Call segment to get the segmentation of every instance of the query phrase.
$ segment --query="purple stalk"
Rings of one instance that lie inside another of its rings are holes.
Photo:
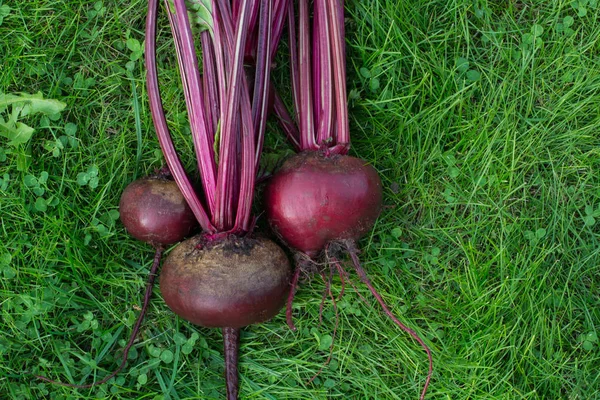
[[[301,147],[306,150],[316,150],[318,147],[315,142],[313,109],[311,73],[310,40],[309,13],[309,9],[308,0],[299,0],[299,32],[298,36],[299,54],[299,67],[300,77],[299,82],[301,86],[300,95],[299,123],[300,129],[300,137]]]
[[[209,138],[208,127],[204,113],[204,99],[201,86],[196,52],[186,5],[184,0],[173,0],[176,12],[172,20],[177,28],[179,35],[179,45],[182,61],[180,65],[181,74],[185,79],[188,89],[184,91],[199,170],[208,207],[212,214],[215,208],[215,183],[216,175],[214,157],[209,156],[213,151]]]
[[[296,29],[295,16],[293,1],[288,2],[287,16],[289,33],[290,61],[292,92],[294,103],[294,107],[296,115],[296,120],[300,122],[300,112],[301,108],[300,93],[300,78],[298,56],[298,47],[296,35],[297,35]]]
[[[150,109],[159,142],[167,164],[178,186],[203,230],[208,233],[215,233],[216,229],[211,222],[203,206],[197,196],[187,176],[175,150],[169,131],[164,113],[160,93],[156,65],[156,22],[157,16],[158,0],[149,0],[146,28],[145,55],[145,60],[147,72],[147,84]]]
[[[272,58],[271,51],[271,45],[273,0],[260,0],[260,29],[258,38],[255,80],[252,107],[252,117],[256,138],[257,148],[262,149],[266,127],[267,113],[269,96],[270,78],[271,62]],[[256,151],[254,158],[254,169],[258,170],[260,160],[261,151]]]
[[[329,37],[332,45],[332,61],[334,84],[334,94],[336,109],[336,145],[331,151],[338,154],[345,154],[349,151],[350,141],[349,126],[347,105],[346,88],[345,51],[343,17],[343,4],[340,0],[335,1],[325,1],[328,13],[327,17],[331,26],[330,35]]]
[[[243,65],[244,45],[246,38],[248,25],[250,21],[251,0],[242,0],[240,14],[240,19],[235,34],[235,46],[231,71],[228,81],[227,94],[222,111],[221,142],[219,165],[217,177],[217,194],[216,211],[214,219],[216,227],[222,231],[230,229],[233,217],[232,207],[228,205],[228,201],[235,201],[231,195],[232,190],[231,185],[233,179],[231,167],[235,152],[236,137],[235,133],[236,125],[234,121],[240,105],[240,101],[243,78]],[[222,14],[225,28],[227,32],[227,23],[225,19],[226,12]]]
[[[208,31],[201,32],[201,39],[203,58],[203,84],[205,103],[205,110],[208,129],[209,127],[210,132],[216,133],[217,129],[220,105],[220,101],[217,86],[215,53],[211,41],[211,37]],[[214,145],[214,134],[212,135],[207,135],[209,140],[209,144],[212,148]]]
[[[297,151],[300,151],[301,149],[299,141],[299,133],[297,128],[292,118],[289,114],[287,110],[286,106],[277,91],[273,87],[274,107],[274,112],[280,126],[284,131],[288,139]]]
[[[287,8],[288,0],[275,0],[274,5],[274,16],[272,21],[273,31],[273,38],[271,42],[271,54],[275,54],[277,48],[279,44],[287,14]]]
[[[313,59],[316,65],[315,78],[315,116],[317,123],[317,143],[321,146],[327,145],[332,138],[333,114],[332,81],[332,48],[329,38],[331,30],[327,11],[326,2],[331,0],[317,1],[314,6],[315,10],[314,37],[316,38],[315,42],[318,46],[313,52],[314,56]]]

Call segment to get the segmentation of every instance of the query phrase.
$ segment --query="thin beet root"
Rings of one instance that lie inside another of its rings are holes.
[[[424,341],[420,338],[416,332],[399,321],[395,315],[391,312],[381,296],[374,287],[363,268],[358,257],[356,248],[352,242],[346,241],[344,245],[353,263],[355,269],[362,282],[364,283],[380,305],[384,312],[394,323],[418,342],[425,351],[427,355],[429,363],[428,372],[427,376],[420,398],[422,400],[425,398],[432,375],[433,369],[433,361],[431,351]],[[333,258],[333,262],[338,262],[337,259]]]
[[[148,278],[142,308],[132,331],[128,342],[123,351],[121,364],[111,374],[99,381],[89,384],[80,385],[61,382],[39,375],[35,375],[35,378],[42,380],[49,383],[66,387],[84,389],[94,387],[105,383],[118,374],[124,367],[126,365],[128,354],[136,339],[147,310],[151,296],[157,270],[160,264],[161,257],[164,250],[162,246],[157,246],[152,267],[151,267]]]
[[[236,328],[223,328],[222,331],[223,335],[224,347],[225,375],[226,380],[227,400],[236,400],[238,397],[239,379],[238,372],[238,359],[239,351],[240,329]]]

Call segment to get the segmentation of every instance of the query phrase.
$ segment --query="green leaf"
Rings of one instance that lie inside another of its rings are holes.
[[[467,79],[472,82],[475,82],[479,80],[481,76],[480,72],[479,72],[475,70],[468,70],[466,74]]]
[[[329,350],[333,342],[333,339],[331,335],[326,334],[326,335],[321,336],[319,342],[319,350],[323,351],[328,350]]]
[[[544,237],[545,236],[547,232],[546,229],[542,228],[540,228],[536,230],[535,234],[536,238],[540,239]]]
[[[147,383],[148,379],[147,374],[143,373],[145,374],[140,374],[137,379],[138,384],[143,385],[145,385]]]
[[[371,91],[377,91],[380,87],[380,82],[378,78],[372,78],[370,82],[370,87]]]
[[[544,29],[541,25],[537,24],[536,24],[532,26],[531,31],[532,35],[536,36],[538,37],[542,35],[544,31]]]
[[[24,176],[23,181],[26,187],[34,187],[38,186],[38,182],[37,178],[34,175],[28,174]]]
[[[86,173],[82,172],[77,175],[77,183],[82,186],[86,185],[89,181],[90,180],[90,176]]]
[[[4,17],[9,15],[11,10],[11,8],[7,5],[0,5],[0,17]]]
[[[30,115],[38,113],[49,115],[60,113],[66,106],[66,104],[57,100],[48,99],[44,99],[42,93],[40,92],[34,94],[22,93],[18,95],[8,94],[0,94],[0,110],[4,110],[7,106],[24,105],[22,116]]]
[[[160,358],[164,363],[168,364],[172,362],[174,358],[173,352],[169,350],[165,350],[160,354]]]
[[[48,172],[46,171],[42,171],[40,175],[39,180],[38,180],[40,184],[44,184],[46,183],[49,176]]]
[[[585,215],[587,216],[583,217],[584,224],[587,226],[591,226],[595,225],[596,221],[594,217],[591,215]]]
[[[9,15],[11,10],[9,6],[7,5],[0,5],[0,25],[2,25],[4,18],[5,17]]]
[[[45,199],[41,197],[38,197],[35,202],[34,206],[37,211],[44,212],[47,210],[47,203]]]
[[[92,177],[98,176],[99,171],[97,166],[93,165],[88,168],[87,173],[89,175]]]
[[[12,257],[10,253],[3,253],[1,254],[0,255],[0,266],[6,266],[10,265],[11,261],[12,261]]]
[[[456,66],[457,70],[461,73],[465,73],[469,68],[469,62],[466,58],[462,57],[458,57],[456,60]]]
[[[77,131],[77,125],[72,123],[67,123],[64,128],[65,132],[66,135],[71,136],[75,136],[75,135]]]
[[[178,332],[174,335],[173,340],[177,345],[184,345],[187,341],[187,339],[185,335],[179,332]]]
[[[99,178],[95,176],[94,176],[92,177],[91,177],[88,184],[91,189],[94,189],[98,187],[99,182]]]
[[[16,275],[16,270],[9,266],[7,266],[2,269],[4,277],[4,278],[9,279],[13,279]]]
[[[6,123],[0,121],[0,136],[6,137],[10,141],[7,143],[11,146],[15,146],[26,143],[31,137],[34,131],[34,129],[18,121],[15,125],[11,120]]]
[[[563,23],[564,27],[571,27],[574,23],[574,18],[571,16],[566,16],[565,18],[564,16]]]
[[[194,20],[199,27],[201,31],[208,30],[212,31],[213,25],[212,9],[210,0],[192,0],[191,2],[197,9],[193,11],[194,16]]]
[[[126,45],[129,50],[133,52],[138,52],[142,50],[142,48],[141,44],[137,39],[133,38],[130,38],[126,40]]]
[[[187,343],[183,345],[181,350],[184,355],[188,355],[192,353],[194,350],[194,346],[188,343]]]

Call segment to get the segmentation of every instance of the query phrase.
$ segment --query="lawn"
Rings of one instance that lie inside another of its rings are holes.
[[[353,152],[371,163],[383,177],[385,209],[371,234],[361,241],[361,259],[374,284],[399,318],[423,336],[434,354],[434,373],[428,399],[600,399],[600,56],[600,4],[595,0],[488,1],[484,0],[346,0],[347,64]],[[0,94],[38,93],[67,105],[60,114],[25,116],[19,120],[37,129],[29,141],[14,145],[0,136],[0,399],[218,399],[225,397],[221,332],[200,328],[175,317],[155,291],[149,314],[123,372],[104,385],[79,390],[42,383],[31,376],[36,373],[75,384],[100,380],[115,368],[140,307],[153,249],[128,236],[118,219],[118,196],[130,181],[163,166],[148,108],[142,52],[146,6],[145,1],[0,0]],[[327,360],[336,320],[332,302],[324,303],[323,322],[318,317],[324,285],[320,278],[303,284],[293,307],[298,332],[289,331],[283,315],[243,331],[240,367],[242,399],[417,399],[425,380],[428,360],[419,345],[384,316],[357,276],[352,276],[357,289],[348,286],[337,306],[339,318],[331,362],[311,381]],[[158,57],[168,120],[183,150],[188,127],[168,24],[162,12]],[[272,160],[288,150],[276,124],[270,124],[265,152]],[[289,100],[284,45],[273,77]],[[338,296],[342,284],[336,278],[331,290]]]

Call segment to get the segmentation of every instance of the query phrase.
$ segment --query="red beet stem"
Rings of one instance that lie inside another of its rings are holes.
[[[330,346],[329,353],[328,357],[317,373],[310,378],[309,383],[313,381],[317,377],[321,374],[324,369],[330,362],[332,358],[333,354],[333,349],[336,337],[339,324],[339,315],[337,305],[335,298],[332,293],[331,288],[331,284],[332,277],[330,273],[329,281],[326,281],[326,290],[332,302],[335,314],[335,323],[332,336],[332,342]]]
[[[297,288],[299,277],[302,268],[296,267],[291,283],[290,287],[290,291],[288,296],[286,310],[286,320],[289,327],[293,332],[297,330],[293,322],[292,311],[292,305],[295,294]]]
[[[237,400],[238,398],[239,379],[238,374],[238,359],[239,349],[240,329],[236,328],[223,328],[222,331],[223,335],[226,385],[227,391],[227,400]]]
[[[422,400],[424,399],[432,376],[433,368],[433,361],[431,351],[428,347],[415,331],[406,326],[399,321],[389,309],[380,295],[373,286],[362,267],[355,248],[352,244],[344,244],[353,262],[356,271],[362,281],[368,288],[372,294],[376,299],[382,308],[384,312],[394,323],[418,342],[427,354],[429,365],[427,378],[422,392],[420,398]]]
[[[118,374],[124,367],[127,361],[128,354],[136,338],[146,313],[151,296],[157,270],[159,266],[163,251],[164,250],[162,246],[157,246],[152,267],[151,268],[149,274],[142,308],[127,344],[124,349],[121,363],[118,368],[109,375],[100,381],[89,384],[80,385],[67,383],[56,381],[40,375],[35,375],[36,378],[52,384],[68,387],[83,389],[94,387],[105,383]]]

